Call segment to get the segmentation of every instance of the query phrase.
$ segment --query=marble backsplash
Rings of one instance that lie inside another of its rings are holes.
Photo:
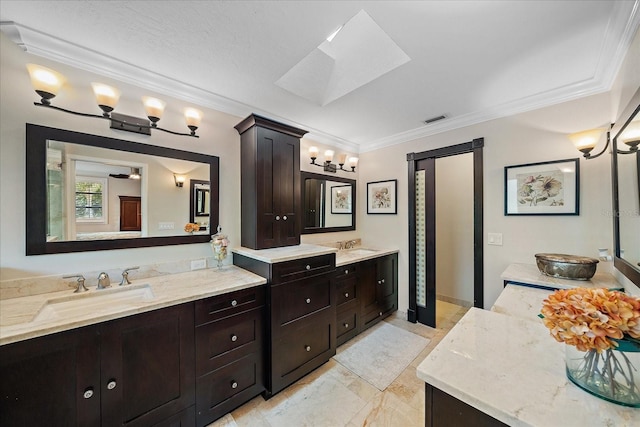
[[[112,285],[117,286],[122,279],[122,273],[124,269],[133,267],[131,264],[123,267],[103,270],[76,271],[58,275],[42,276],[0,281],[0,300],[22,297],[66,290],[71,290],[76,287],[76,279],[63,279],[63,276],[74,274],[82,274],[86,279],[85,284],[88,288],[97,287],[98,276],[101,272],[105,272],[109,275]],[[140,265],[138,270],[129,271],[129,279],[133,284],[147,278],[180,273],[191,271],[191,259],[156,264]],[[217,262],[211,257],[206,257],[207,268],[215,268]],[[230,263],[230,258],[225,261],[225,264]],[[203,260],[201,256],[198,260]]]

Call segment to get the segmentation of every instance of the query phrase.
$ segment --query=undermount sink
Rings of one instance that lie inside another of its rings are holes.
[[[139,303],[152,300],[155,296],[151,287],[147,284],[138,284],[134,285],[119,286],[102,290],[97,290],[93,289],[82,294],[74,294],[47,300],[32,320],[32,322],[45,321],[50,321],[60,319],[71,319],[87,315],[101,315],[119,312],[125,309],[136,307]]]
[[[378,251],[374,249],[360,248],[355,248],[353,249],[349,249],[342,251],[342,253],[351,255],[356,256],[364,256],[373,254],[377,252],[379,252]]]

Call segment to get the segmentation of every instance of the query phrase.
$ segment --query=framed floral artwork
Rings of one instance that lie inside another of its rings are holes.
[[[331,187],[331,214],[352,214],[351,191],[351,185],[344,185],[342,186],[335,186]]]
[[[504,208],[505,216],[514,215],[579,215],[579,158],[510,166],[504,167],[505,191],[505,199]]]
[[[397,180],[386,180],[388,181],[367,182],[367,214],[397,214],[397,199],[396,195],[397,187]]]

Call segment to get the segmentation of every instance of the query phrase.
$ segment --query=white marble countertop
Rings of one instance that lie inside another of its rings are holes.
[[[640,410],[617,405],[595,397],[572,384],[566,377],[564,359],[564,346],[553,339],[542,323],[472,307],[467,313],[418,367],[417,372],[419,378],[458,399],[513,427],[524,426],[562,427],[581,426],[640,426]]]
[[[584,281],[578,280],[561,279],[545,275],[541,273],[535,264],[525,264],[515,263],[509,265],[501,275],[502,280],[534,285],[552,289],[569,289],[578,287],[593,288],[624,289],[623,285],[619,283],[613,275],[609,273],[596,271],[595,275],[589,280]]]
[[[259,250],[255,250],[243,247],[234,248],[232,252],[270,264],[332,253],[336,253],[336,267],[375,258],[399,252],[397,248],[378,248],[366,246],[357,246],[351,249],[339,250],[335,247],[307,244],[301,244],[301,245]]]
[[[134,280],[132,284],[121,287],[114,283],[111,288],[97,291],[94,286],[87,292],[76,294],[69,290],[3,300],[0,301],[0,346],[10,343],[102,322],[140,313],[265,284],[266,279],[234,266],[226,266],[221,269],[207,269]],[[49,304],[71,301],[83,299],[82,303],[75,306],[82,308],[66,311],[64,316],[46,317],[32,321]],[[144,291],[150,289],[150,294],[141,294],[140,299],[123,301],[116,299],[130,292]]]
[[[492,311],[536,322],[542,322],[538,316],[541,310],[542,305],[545,298],[553,292],[551,290],[547,290],[515,284],[508,284],[499,296],[490,311]]]

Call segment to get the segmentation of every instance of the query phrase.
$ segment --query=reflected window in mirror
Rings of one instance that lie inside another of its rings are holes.
[[[306,172],[301,172],[302,179],[303,221],[303,227],[302,234],[320,233],[355,230],[355,213],[356,181],[350,179]]]
[[[27,124],[27,225],[27,255],[141,247],[205,242],[209,240],[210,223],[218,223],[218,180],[219,158],[211,156],[128,141]],[[185,224],[193,221],[189,189],[176,186],[174,176],[177,173],[207,184],[206,192],[201,193],[198,208],[204,226],[199,232],[189,233],[184,230]]]
[[[626,154],[620,153],[633,150],[634,144],[640,137],[635,132],[640,126],[640,90],[638,90],[620,119],[613,140],[612,161],[615,256],[615,267],[640,288],[640,155],[637,151]],[[634,133],[635,137],[630,138]]]

